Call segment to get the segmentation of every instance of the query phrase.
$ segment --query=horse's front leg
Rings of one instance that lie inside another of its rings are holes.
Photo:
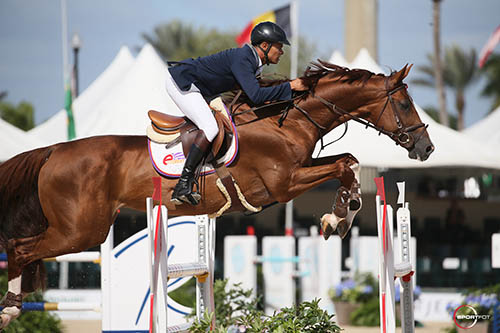
[[[359,162],[349,153],[339,155],[321,158],[317,159],[313,159],[311,166],[298,169],[292,174],[292,185],[288,193],[293,198],[313,187],[331,179],[338,179],[341,184],[336,193],[331,214],[325,214],[321,219],[321,226],[325,240],[336,230],[343,239],[350,229],[355,215],[361,209],[361,201],[359,177]]]

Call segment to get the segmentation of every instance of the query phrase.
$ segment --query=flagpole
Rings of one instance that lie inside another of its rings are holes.
[[[67,26],[67,19],[66,0],[61,0],[61,16],[62,38],[62,49],[63,71],[63,90],[64,88],[65,90],[68,77],[68,49]]]
[[[66,0],[61,0],[61,16],[62,38],[62,49],[63,71],[63,91],[65,91],[68,75],[68,54],[67,49],[68,45],[67,34],[67,21]],[[59,289],[68,289],[69,284],[68,281],[69,270],[69,266],[68,262],[60,262],[59,281]]]
[[[290,16],[291,38],[291,59],[290,78],[293,79],[297,77],[298,57],[299,40],[298,33],[298,0],[292,0],[290,8]],[[293,236],[293,200],[286,203],[285,218],[285,235],[289,236]]]
[[[292,39],[291,46],[291,59],[290,78],[293,79],[297,77],[298,57],[299,36],[298,27],[298,0],[292,0],[290,8],[290,15],[291,39]]]

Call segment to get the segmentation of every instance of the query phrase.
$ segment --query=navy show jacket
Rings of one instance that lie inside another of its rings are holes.
[[[224,92],[235,89],[238,83],[254,104],[261,104],[267,101],[282,100],[286,100],[291,99],[291,90],[290,83],[286,82],[279,85],[267,87],[261,87],[256,77],[256,73],[259,67],[259,60],[257,54],[250,45],[247,44],[240,48],[236,48],[228,49],[218,53],[204,57],[200,57],[196,59],[187,59],[174,66],[169,68],[169,72],[180,89],[184,91],[188,91],[193,83],[200,91],[203,96],[207,98],[212,98]]]

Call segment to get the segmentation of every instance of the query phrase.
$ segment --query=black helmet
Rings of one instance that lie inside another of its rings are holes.
[[[251,45],[257,45],[264,41],[274,43],[282,43],[287,45],[291,45],[287,38],[285,31],[281,27],[274,23],[269,21],[265,21],[267,22],[262,22],[256,25],[253,29],[251,33]]]

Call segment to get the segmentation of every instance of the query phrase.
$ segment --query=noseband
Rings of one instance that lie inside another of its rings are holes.
[[[402,84],[390,90],[388,88],[388,80],[387,77],[385,82],[386,90],[386,96],[387,98],[381,111],[378,116],[376,121],[373,125],[364,119],[350,113],[318,95],[312,94],[312,96],[321,102],[332,112],[341,116],[347,116],[356,121],[366,126],[365,128],[371,127],[378,131],[379,135],[383,133],[393,139],[398,144],[407,149],[411,149],[420,139],[423,133],[423,130],[415,140],[412,134],[410,133],[422,127],[426,128],[429,126],[422,123],[405,127],[402,121],[398,108],[395,103],[392,95],[400,90],[406,90],[406,85]],[[386,130],[378,124],[389,103],[390,102],[394,117],[398,128],[393,132]],[[346,130],[343,135],[345,135]]]

